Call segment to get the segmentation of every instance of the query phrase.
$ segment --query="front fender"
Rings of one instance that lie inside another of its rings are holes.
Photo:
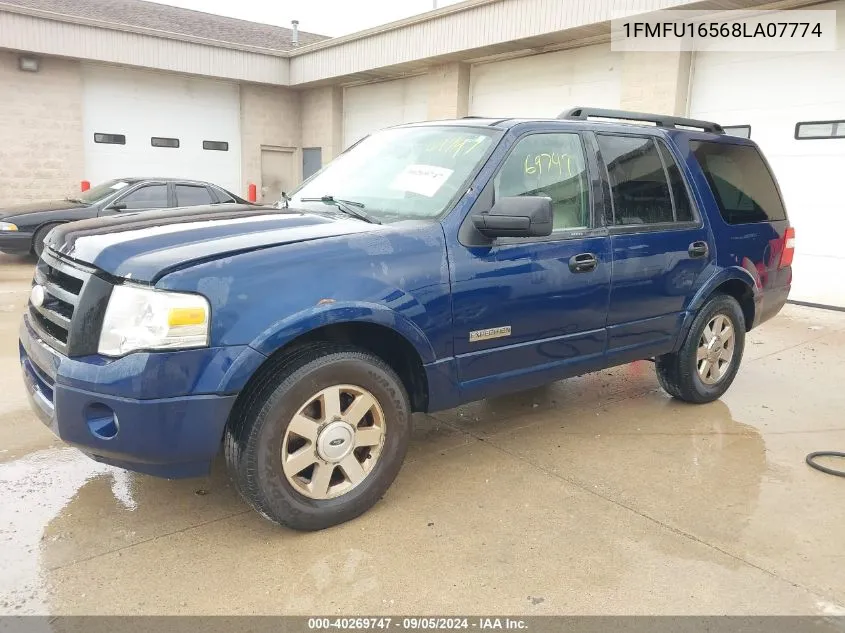
[[[423,364],[434,362],[436,357],[433,347],[423,331],[410,320],[399,313],[383,305],[365,302],[349,302],[333,301],[303,310],[275,322],[250,343],[251,347],[261,353],[268,356],[294,339],[315,329],[328,325],[353,322],[363,322],[384,326],[403,336],[417,351]]]

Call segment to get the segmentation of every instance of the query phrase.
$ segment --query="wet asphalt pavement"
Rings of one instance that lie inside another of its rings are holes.
[[[221,459],[207,478],[171,482],[103,466],[62,445],[29,411],[18,367],[16,329],[27,299],[33,260],[0,256],[0,565],[0,614],[486,614],[845,614],[845,480],[815,472],[803,464],[806,452],[845,449],[845,314],[792,306],[748,337],[743,368],[723,400],[699,407],[673,401],[659,389],[651,363],[641,362],[432,415],[417,415],[415,436],[404,468],[383,501],[358,520],[320,533],[302,534],[275,527],[247,508],[230,486]]]

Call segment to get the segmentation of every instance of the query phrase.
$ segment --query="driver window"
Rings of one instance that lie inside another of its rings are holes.
[[[589,194],[585,155],[579,135],[571,133],[542,133],[526,136],[518,142],[508,157],[494,181],[494,198],[514,196],[546,196],[552,199],[554,217],[553,231],[584,229],[590,226]]]
[[[130,193],[118,202],[126,205],[126,210],[134,210],[168,208],[167,186],[162,184],[160,185],[150,185],[142,187]]]

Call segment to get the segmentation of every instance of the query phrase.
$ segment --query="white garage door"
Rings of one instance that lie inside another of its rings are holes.
[[[207,180],[241,195],[241,149],[239,88],[237,84],[171,74],[86,64],[83,68],[83,116],[85,163],[85,178],[94,184],[113,178],[138,177],[169,177]]]
[[[796,227],[796,242],[791,299],[826,305],[845,307],[845,254],[842,248],[842,237],[845,233],[845,203],[841,194],[845,162],[845,66],[845,51],[790,54],[696,53],[690,104],[690,116],[717,121],[724,125],[750,125],[750,137],[758,143],[771,164],[782,190],[791,223]],[[805,122],[841,120],[842,124],[800,128],[805,135],[832,134],[829,138],[796,140],[796,124]],[[839,17],[838,31],[845,27],[845,1],[818,8],[837,8]]]
[[[344,111],[343,121],[344,139],[344,149],[374,131],[394,125],[427,120],[428,116],[428,79],[425,75],[403,79],[349,87],[345,88],[343,105]]]
[[[577,106],[619,108],[621,89],[621,55],[610,51],[609,45],[597,45],[538,55],[497,62],[474,65],[471,70],[469,114],[477,116],[502,117],[556,117],[564,110]]]

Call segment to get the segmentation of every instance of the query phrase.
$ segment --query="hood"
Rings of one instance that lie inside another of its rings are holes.
[[[297,210],[241,205],[225,205],[118,214],[110,217],[79,221],[61,225],[49,233],[46,245],[55,252],[80,262],[90,264],[112,275],[142,281],[155,281],[168,272],[201,261],[207,261],[243,252],[290,243],[378,230],[382,227],[355,219],[331,217]]]
[[[0,206],[0,217],[4,218],[8,217],[17,216],[30,213],[82,208],[90,205],[83,203],[77,203],[66,200],[51,200],[47,201],[7,206]]]

